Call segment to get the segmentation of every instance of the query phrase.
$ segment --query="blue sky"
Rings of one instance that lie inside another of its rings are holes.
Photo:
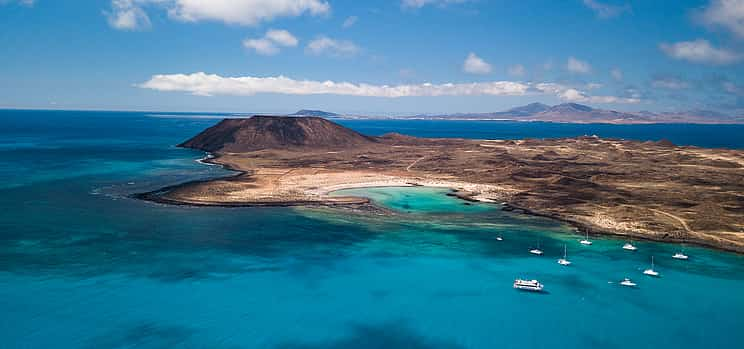
[[[347,1],[323,0],[0,0],[0,107],[13,108],[259,112],[287,112],[306,107],[340,112],[385,114],[496,111],[531,102],[555,103],[574,102],[611,109],[664,111],[706,109],[744,115],[744,0],[652,1],[594,0],[541,1],[433,0]]]

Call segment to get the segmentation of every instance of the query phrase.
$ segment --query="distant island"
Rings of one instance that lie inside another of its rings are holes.
[[[329,112],[318,110],[311,110],[303,109],[289,115],[292,116],[308,116],[321,117],[330,118],[342,116],[340,114]]]
[[[513,108],[505,111],[485,113],[420,114],[416,115],[381,116],[340,114],[316,110],[302,110],[290,115],[295,116],[314,116],[330,118],[353,119],[417,119],[440,120],[492,120],[515,121],[535,121],[565,123],[594,123],[627,124],[678,123],[709,124],[744,124],[744,116],[731,116],[719,112],[707,110],[693,110],[681,112],[652,112],[648,111],[634,112],[623,112],[596,108],[576,103],[567,103],[551,106],[540,103],[532,103],[527,105]]]
[[[208,161],[240,172],[233,177],[183,184],[139,195],[140,198],[171,204],[234,206],[299,205],[367,205],[367,199],[329,195],[335,190],[360,187],[421,185],[452,188],[462,199],[503,204],[504,209],[555,218],[591,232],[663,241],[692,243],[744,253],[744,151],[675,146],[670,141],[644,142],[584,137],[562,139],[486,140],[417,138],[399,134],[389,134],[378,137],[366,136],[320,117],[256,116],[247,119],[227,119],[205,130],[179,146],[210,152],[214,156]]]

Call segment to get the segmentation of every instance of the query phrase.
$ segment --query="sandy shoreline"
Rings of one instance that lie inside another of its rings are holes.
[[[353,189],[389,187],[431,187],[452,189],[455,196],[463,200],[486,203],[500,203],[505,211],[547,218],[566,223],[581,232],[587,232],[592,235],[597,235],[632,238],[638,240],[643,240],[670,243],[686,243],[731,252],[744,253],[740,248],[727,248],[704,239],[675,239],[667,236],[660,238],[653,235],[614,230],[584,221],[518,206],[509,202],[508,198],[513,192],[497,186],[479,184],[456,181],[438,180],[410,177],[399,177],[388,175],[375,175],[381,177],[375,180],[353,181],[355,176],[344,175],[344,184],[331,181],[331,185],[321,186],[308,191],[308,199],[284,198],[261,201],[198,201],[173,198],[163,195],[171,191],[201,183],[210,183],[216,180],[229,180],[246,174],[237,170],[236,174],[225,177],[183,183],[150,192],[132,195],[135,198],[163,204],[203,207],[280,207],[303,206],[327,207],[354,206],[365,211],[383,212],[387,209],[378,207],[366,197],[332,196],[333,193],[342,190]],[[217,156],[206,161],[218,161]],[[219,165],[231,169],[223,163],[213,163]]]

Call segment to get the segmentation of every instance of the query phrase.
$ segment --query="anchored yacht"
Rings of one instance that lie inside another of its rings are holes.
[[[638,249],[632,243],[632,241],[627,243],[621,247],[626,250],[632,251],[636,251]]]
[[[587,245],[592,245],[592,243],[589,239],[588,236],[588,232],[587,230],[585,239],[581,240],[580,239],[580,244]]]
[[[544,287],[538,280],[528,280],[516,279],[513,284],[513,288],[521,290],[536,292],[541,292]]]
[[[659,273],[658,272],[654,270],[654,260],[652,255],[651,260],[651,266],[650,268],[643,271],[643,274],[650,276],[657,277],[659,277]]]
[[[566,266],[570,265],[572,263],[567,259],[567,255],[566,246],[564,243],[564,254],[563,258],[559,259],[558,259],[557,263],[561,265]]]
[[[688,260],[689,258],[690,257],[686,255],[681,252],[676,252],[672,257],[672,258],[682,260]]]
[[[543,251],[540,249],[540,245],[538,240],[537,247],[538,248],[531,249],[529,252],[532,254],[539,255],[543,255]]]
[[[621,280],[620,285],[628,287],[635,287],[638,285],[632,281],[628,278],[627,277],[622,281]]]

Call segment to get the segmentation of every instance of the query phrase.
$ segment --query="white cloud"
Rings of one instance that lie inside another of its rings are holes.
[[[308,43],[306,47],[306,52],[313,55],[326,55],[339,57],[342,56],[351,56],[355,55],[359,52],[359,48],[351,41],[333,39],[326,36],[321,36]]]
[[[317,15],[324,15],[330,13],[330,5],[323,0],[171,0],[111,0],[111,11],[106,13],[110,24],[116,29],[131,30],[141,28],[149,24],[148,14],[143,10],[147,6],[166,8],[170,18],[187,22],[210,21],[220,21],[228,24],[247,25],[251,26],[280,17],[296,17],[304,14]]]
[[[110,26],[120,30],[136,30],[145,29],[150,27],[150,20],[147,14],[140,6],[140,2],[133,0],[112,0],[111,5],[111,12],[105,12]]]
[[[680,60],[684,60],[696,63],[701,63],[718,64],[720,65],[733,63],[741,59],[741,55],[726,49],[716,48],[711,45],[707,40],[701,39],[696,39],[698,40],[673,43],[663,43],[659,46],[662,51],[670,57]]]
[[[271,29],[266,32],[265,37],[282,46],[293,47],[298,45],[298,39],[294,36],[287,30],[279,30]]]
[[[591,70],[591,66],[587,62],[577,59],[573,57],[569,57],[566,65],[566,69],[570,72],[574,73],[583,74],[589,73]]]
[[[591,90],[602,88],[603,85],[599,83],[587,83],[586,85],[586,89]]]
[[[709,5],[696,15],[698,20],[710,27],[716,27],[725,29],[729,31],[740,38],[744,38],[744,1],[740,0],[712,0]]]
[[[471,0],[402,0],[400,5],[404,8],[421,8],[427,5],[431,5],[444,6],[451,4],[463,3]]]
[[[517,65],[513,65],[508,68],[508,74],[512,76],[519,77],[523,76],[526,74],[526,70],[524,66],[520,64],[515,64]]]
[[[671,89],[675,90],[686,89],[690,87],[689,83],[680,79],[673,77],[658,77],[652,80],[652,86],[658,88]]]
[[[246,39],[243,42],[244,47],[255,50],[257,54],[266,55],[274,55],[280,52],[280,46],[289,47],[293,47],[298,45],[298,39],[292,35],[288,30],[281,30],[271,29],[266,32],[263,38]]]
[[[357,20],[358,22],[358,17],[356,16],[348,16],[344,21],[342,25],[343,28],[349,28],[356,24]]]
[[[581,91],[577,90],[573,88],[569,88],[564,91],[558,94],[558,97],[566,101],[573,102],[589,103],[608,104],[633,104],[640,103],[640,99],[636,98],[626,98],[614,96],[591,96]]]
[[[624,76],[622,70],[618,68],[614,68],[610,70],[610,74],[615,81],[622,81]]]
[[[318,0],[199,0],[172,0],[173,4],[169,8],[169,14],[173,17],[181,20],[193,22],[205,20],[220,21],[230,24],[247,25],[256,25],[264,21],[268,21],[278,17],[294,17],[307,13],[313,15],[322,15],[330,13],[330,6],[326,1]]]
[[[594,11],[596,16],[603,19],[614,17],[619,15],[625,12],[630,11],[630,6],[626,4],[622,5],[615,5],[603,3],[599,1],[593,0],[583,0],[584,5]]]
[[[227,77],[200,72],[191,74],[154,75],[146,82],[136,86],[161,91],[171,91],[186,92],[201,96],[222,95],[247,96],[263,93],[272,93],[294,95],[313,95],[326,94],[389,98],[396,98],[416,96],[522,96],[530,94],[548,94],[557,96],[565,100],[600,103],[638,103],[638,99],[609,96],[591,96],[578,90],[554,83],[541,83],[537,84],[508,81],[501,81],[466,83],[453,83],[433,84],[429,83],[398,85],[377,85],[361,83],[303,80],[297,80],[282,76],[272,77]]]
[[[491,65],[479,57],[474,53],[471,52],[466,58],[463,64],[462,68],[464,72],[474,74],[486,74],[491,73],[492,69]]]
[[[274,55],[280,52],[280,50],[271,40],[264,38],[257,39],[247,39],[243,41],[244,47],[255,50],[257,54],[266,55]]]
[[[9,4],[16,3],[20,5],[31,7],[32,6],[35,4],[35,0],[0,0],[0,5],[5,5]]]

